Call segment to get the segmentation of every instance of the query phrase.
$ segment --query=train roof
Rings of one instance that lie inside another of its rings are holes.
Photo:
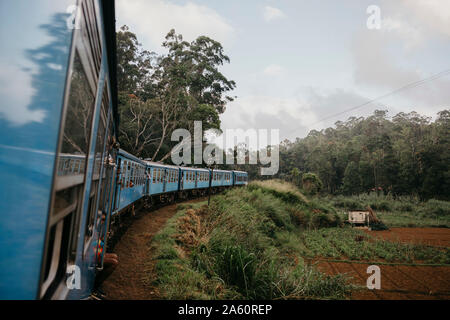
[[[200,171],[210,172],[209,171],[209,169],[205,168],[188,167],[187,167],[180,167],[180,169],[185,170]]]
[[[176,169],[179,169],[179,166],[171,165],[167,165],[163,163],[156,162],[145,160],[142,161],[148,166],[157,167],[164,167]]]
[[[233,172],[238,173],[249,174],[247,172],[243,171],[233,170]]]
[[[144,165],[145,165],[145,161],[133,155],[122,149],[119,149],[118,154],[126,157],[132,160],[140,163]]]
[[[221,173],[226,172],[233,172],[230,170],[226,170],[218,169],[214,169],[213,172],[223,172]]]

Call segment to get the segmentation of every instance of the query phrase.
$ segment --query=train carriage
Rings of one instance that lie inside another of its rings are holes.
[[[236,186],[243,185],[247,185],[248,183],[248,173],[243,171],[232,171],[233,179],[233,185],[238,185]]]
[[[204,169],[198,168],[200,169],[196,169],[197,175],[197,189],[204,189],[209,187],[210,171],[209,169]]]
[[[108,160],[116,157],[111,147],[114,143],[117,124],[117,111],[115,105],[115,29],[113,1],[82,1],[68,0],[56,1],[50,6],[43,6],[38,2],[20,1],[9,1],[2,5],[0,24],[2,29],[11,31],[2,35],[2,40],[11,44],[0,53],[1,60],[12,66],[33,66],[10,72],[10,74],[20,72],[25,79],[30,79],[21,83],[21,90],[28,104],[21,106],[17,104],[17,92],[4,93],[2,100],[12,110],[27,110],[0,119],[0,174],[9,183],[0,185],[0,199],[2,203],[2,213],[0,219],[0,299],[29,299],[40,298],[63,299],[77,299],[89,297],[92,289],[97,265],[97,248],[98,240],[105,226],[100,217],[110,209],[109,200],[114,167]],[[66,12],[70,6],[80,8],[75,27],[69,28],[70,15]],[[67,284],[66,270],[74,270],[79,276],[73,290]]]
[[[209,170],[202,168],[180,167],[180,185],[179,187],[180,191],[185,190],[203,189],[209,187]]]
[[[218,170],[212,170],[212,182],[211,186],[214,187],[218,187],[229,186],[233,185],[229,182],[228,176],[229,178],[228,173],[231,173],[231,171],[216,169]]]
[[[116,193],[115,203],[116,203],[113,214],[115,214],[139,200],[145,195],[146,187],[146,166],[145,162],[121,149],[120,149],[117,157],[118,169],[116,187]]]
[[[179,167],[154,162],[146,161],[146,167],[148,182],[148,194],[149,196],[165,193],[170,193],[178,191],[179,173]]]
[[[35,1],[19,0],[6,2],[2,7],[0,22],[1,29],[13,31],[2,34],[2,40],[11,45],[0,53],[0,58],[12,65],[24,66],[32,64],[33,68],[16,70],[29,80],[21,83],[21,91],[28,94],[29,105],[19,106],[16,93],[12,91],[1,97],[10,110],[21,108],[26,111],[11,114],[0,118],[0,174],[5,182],[0,185],[0,200],[2,207],[0,218],[0,299],[88,299],[94,288],[95,277],[102,269],[112,214],[119,216],[138,200],[156,195],[172,202],[178,194],[202,194],[211,185],[215,187],[231,186],[238,180],[232,171],[214,170],[215,180],[208,169],[179,167],[144,161],[123,150],[118,149],[117,136],[118,124],[116,77],[116,61],[115,12],[113,0],[62,0],[52,2],[52,6],[41,6]],[[76,20],[66,11],[71,7],[79,14]],[[36,48],[26,48],[32,38]],[[28,11],[21,10],[26,4]]]

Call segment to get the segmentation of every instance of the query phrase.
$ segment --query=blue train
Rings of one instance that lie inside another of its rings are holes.
[[[205,194],[210,186],[214,191],[233,186],[247,184],[247,172],[171,166],[140,159],[119,148],[117,141],[118,119],[117,110],[115,10],[114,0],[60,0],[48,2],[17,0],[0,3],[0,22],[2,43],[9,45],[0,51],[1,70],[0,141],[0,201],[1,205],[0,226],[0,299],[84,299],[89,297],[93,289],[95,277],[102,269],[111,220],[134,208],[135,203],[171,202],[178,198]]]

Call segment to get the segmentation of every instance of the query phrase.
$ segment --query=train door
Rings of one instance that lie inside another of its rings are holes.
[[[163,176],[163,193],[166,192],[166,184],[168,179],[167,179],[169,171],[165,168],[163,170],[164,175]]]
[[[145,193],[146,195],[150,195],[150,184],[152,180],[152,171],[151,167],[147,167],[145,171],[146,173],[146,178],[145,189],[146,187]]]
[[[108,234],[110,218],[112,211],[112,202],[115,186],[116,166],[115,161],[117,154],[115,139],[115,131],[111,111],[108,118],[106,142],[103,160],[103,166],[101,170],[101,181],[100,185],[98,209],[99,217],[97,217],[98,231],[96,252],[96,256],[101,259],[96,260],[97,266],[97,270],[103,270],[103,259],[106,248],[106,242]],[[103,102],[107,105],[107,101]]]

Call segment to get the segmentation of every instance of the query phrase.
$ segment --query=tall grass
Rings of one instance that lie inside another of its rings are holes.
[[[369,205],[389,227],[450,227],[450,202],[432,199],[422,203],[417,197],[409,196],[395,197],[388,195],[374,193],[349,196],[333,196],[322,198],[319,200],[342,211],[353,210],[366,210]]]
[[[305,264],[300,254],[301,230],[336,225],[335,213],[330,207],[303,200],[303,196],[297,191],[293,192],[288,186],[283,192],[278,182],[270,185],[266,184],[262,186],[255,184],[248,188],[235,189],[214,197],[209,208],[205,206],[195,209],[195,213],[184,208],[171,220],[155,239],[153,245],[157,253],[154,257],[157,261],[158,285],[166,298],[191,299],[311,299],[332,299],[344,298],[353,287],[341,276],[327,276]]]

